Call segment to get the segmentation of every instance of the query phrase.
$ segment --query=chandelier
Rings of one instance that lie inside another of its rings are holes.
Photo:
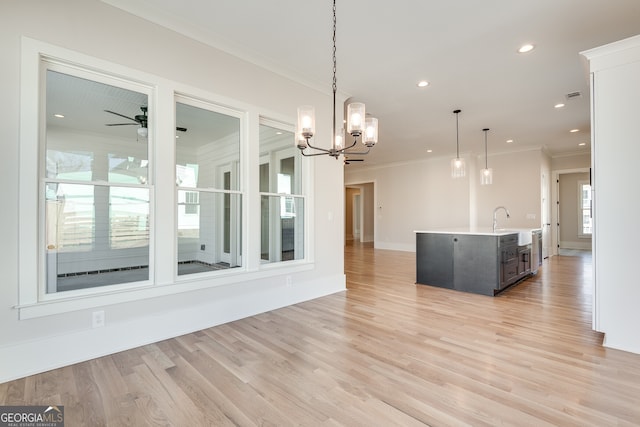
[[[347,106],[347,132],[354,138],[352,143],[348,145],[345,142],[345,133],[342,127],[338,130],[336,124],[336,103],[337,81],[336,75],[337,71],[336,52],[336,1],[333,0],[333,78],[332,82],[333,100],[333,120],[331,148],[327,149],[311,145],[311,139],[315,132],[315,111],[313,106],[305,105],[298,108],[296,135],[296,145],[303,156],[309,156],[328,155],[337,159],[341,155],[366,155],[377,142],[378,136],[378,120],[374,118],[366,118],[365,107],[364,103],[352,103]],[[359,137],[366,148],[362,151],[350,151],[357,143]],[[307,149],[312,149],[318,152],[306,152]]]

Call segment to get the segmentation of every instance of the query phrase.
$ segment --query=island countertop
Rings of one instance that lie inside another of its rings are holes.
[[[448,228],[436,228],[425,230],[414,230],[414,233],[419,234],[424,233],[447,234],[483,235],[498,236],[502,236],[524,232],[531,232],[536,230],[540,230],[540,228],[502,228],[494,230],[490,227],[450,227]]]

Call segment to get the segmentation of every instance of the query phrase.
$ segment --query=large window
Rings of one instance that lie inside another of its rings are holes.
[[[108,285],[145,281],[149,280],[149,264],[150,202],[148,140],[139,130],[148,125],[149,88],[53,63],[45,62],[45,134],[42,140],[44,157],[40,174],[42,180],[45,235],[44,239],[46,290],[49,294]]]
[[[295,260],[310,261],[314,253],[307,248],[305,210],[309,205],[305,194],[300,155],[293,145],[293,126],[260,118],[260,108],[231,100],[154,75],[25,38],[22,49],[20,124],[19,277],[18,309],[21,320],[36,317],[244,282],[246,277],[257,278],[313,268],[311,262],[281,262]]]
[[[260,164],[261,224],[261,260],[265,263],[270,263],[304,259],[304,198],[302,191],[301,157],[298,151],[294,146],[294,134],[290,131],[284,130],[271,123],[265,121],[260,126]]]
[[[176,104],[176,149],[177,209],[178,275],[183,275],[224,270],[242,265],[242,253],[241,236],[242,212],[239,173],[240,169],[240,120],[234,113],[206,103],[184,97],[178,97]]]

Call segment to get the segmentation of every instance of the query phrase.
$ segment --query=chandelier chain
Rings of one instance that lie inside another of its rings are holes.
[[[337,91],[337,79],[336,74],[337,74],[336,43],[336,30],[337,26],[336,13],[336,4],[335,0],[334,0],[333,5],[333,58],[332,56],[333,62],[333,77],[332,86],[334,93]]]
[[[332,147],[335,148],[336,128],[336,103],[337,81],[337,74],[336,43],[336,30],[337,26],[336,11],[336,1],[334,0],[333,3],[333,49],[332,53],[333,65],[333,78],[332,82],[333,100],[333,123],[332,130],[333,128],[332,139]]]

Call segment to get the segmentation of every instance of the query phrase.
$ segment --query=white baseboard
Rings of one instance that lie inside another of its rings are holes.
[[[375,241],[374,247],[377,249],[394,250],[408,252],[416,252],[415,244],[404,244],[388,242],[383,242]]]
[[[590,238],[589,240],[581,241],[560,241],[558,246],[562,249],[569,249],[588,250],[592,249],[592,244]]]

